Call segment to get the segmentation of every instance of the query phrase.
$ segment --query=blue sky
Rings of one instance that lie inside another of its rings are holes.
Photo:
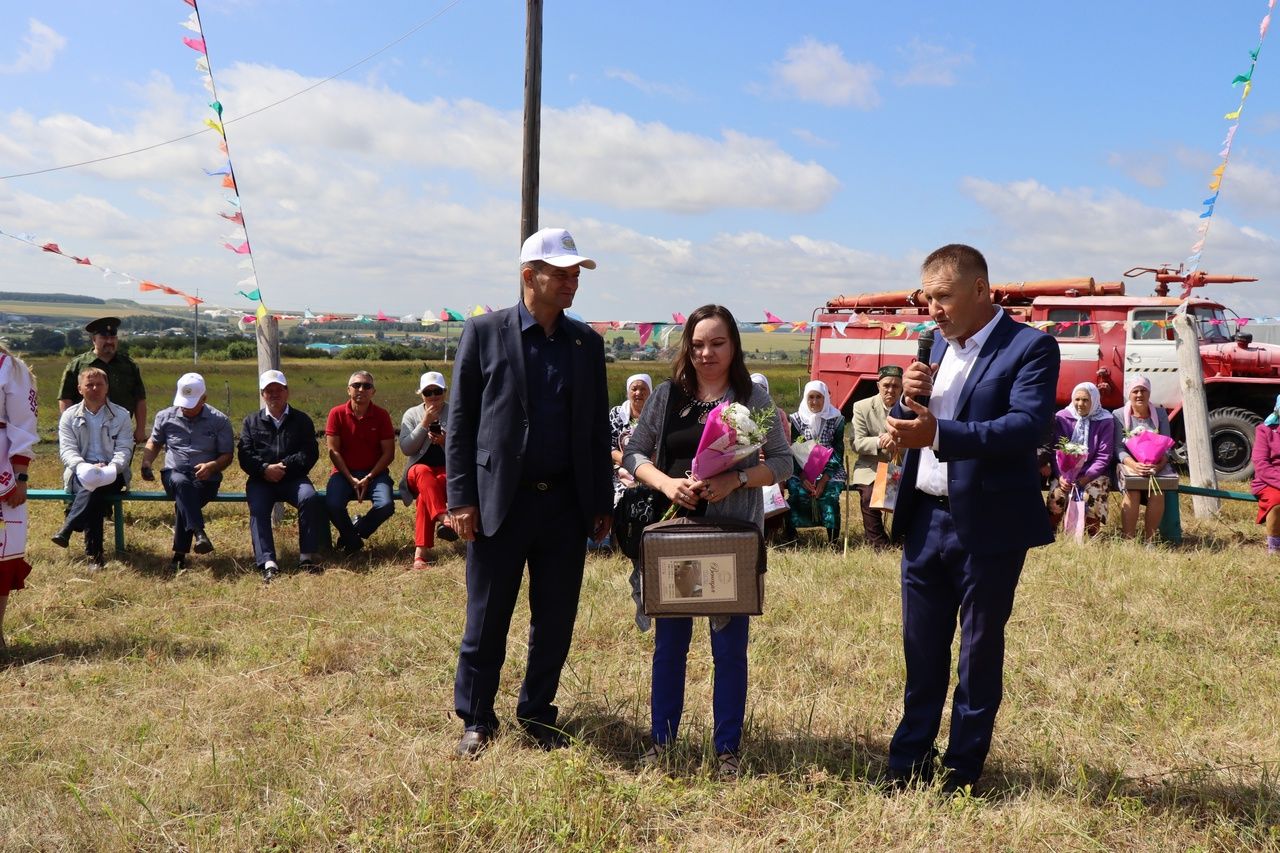
[[[759,320],[765,310],[800,320],[835,294],[913,286],[920,258],[942,242],[967,241],[987,252],[995,281],[1084,276],[1115,280],[1128,267],[1181,261],[1189,252],[1220,144],[1240,95],[1230,80],[1247,69],[1266,0],[1146,3],[687,3],[548,2],[544,22],[542,225],[567,225],[601,267],[585,274],[576,309],[589,319],[659,320],[709,301],[725,302],[742,320]],[[441,13],[417,33],[340,79],[227,128],[263,296],[271,308],[400,314],[512,302],[516,289],[524,3],[507,0],[353,3],[346,0],[204,0],[200,13],[228,120],[311,85]],[[201,129],[208,103],[180,24],[191,9],[180,0],[5,4],[0,10],[0,175],[37,170],[151,144]],[[216,306],[249,307],[235,292],[244,272],[223,248],[222,190],[200,170],[218,165],[215,136],[204,136],[93,166],[0,181],[0,230],[34,235],[107,266],[195,293]],[[1280,315],[1280,152],[1280,67],[1264,45],[1204,252],[1204,270],[1262,277],[1262,283],[1214,290],[1246,316]],[[169,303],[10,240],[0,240],[0,289],[65,291]]]

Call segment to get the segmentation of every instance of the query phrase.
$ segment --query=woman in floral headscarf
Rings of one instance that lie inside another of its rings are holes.
[[[1274,411],[1256,429],[1252,458],[1254,473],[1250,490],[1259,498],[1258,524],[1265,524],[1267,536],[1267,554],[1280,556],[1280,396],[1277,396]]]
[[[1054,443],[1064,440],[1085,448],[1085,457],[1074,471],[1066,475],[1058,467],[1055,453],[1054,472],[1057,481],[1050,490],[1047,500],[1051,523],[1056,529],[1066,511],[1073,491],[1077,490],[1083,494],[1085,501],[1085,532],[1091,536],[1096,535],[1108,517],[1107,499],[1110,487],[1110,476],[1115,463],[1115,417],[1101,405],[1099,388],[1092,382],[1083,382],[1074,387],[1070,403],[1055,414]]]
[[[1140,509],[1145,504],[1144,532],[1147,540],[1154,539],[1164,513],[1165,499],[1164,494],[1150,494],[1149,477],[1175,477],[1175,473],[1167,459],[1152,465],[1145,465],[1137,461],[1124,445],[1124,437],[1137,430],[1147,429],[1172,437],[1168,416],[1164,409],[1150,402],[1151,384],[1149,379],[1140,375],[1131,375],[1126,378],[1126,404],[1114,412],[1121,433],[1116,443],[1119,462],[1116,468],[1117,488],[1122,490],[1121,519],[1122,535],[1126,538],[1135,537]]]
[[[797,410],[789,417],[793,441],[812,440],[833,450],[831,457],[816,481],[810,482],[804,478],[801,465],[797,460],[794,475],[786,482],[792,523],[795,528],[821,526],[826,529],[829,543],[834,543],[839,535],[841,521],[839,499],[847,478],[843,460],[845,419],[831,403],[827,385],[818,379],[807,383]]]

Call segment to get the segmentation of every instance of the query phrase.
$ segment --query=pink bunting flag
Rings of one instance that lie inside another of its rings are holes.
[[[73,259],[77,264],[84,265],[92,265],[90,259],[86,257],[74,257],[73,255]]]
[[[188,37],[183,37],[182,40],[184,44],[201,54],[207,54],[205,43],[203,39]]]
[[[57,243],[50,242],[42,245],[41,247],[43,251],[59,254],[63,254]]]
[[[1260,38],[1265,38],[1267,32],[1271,21],[1271,15],[1267,14],[1262,21],[1260,25]]]
[[[784,324],[785,322],[780,318],[770,312],[766,310],[765,312],[765,317],[767,322],[773,324]]]
[[[233,214],[228,214],[224,212],[220,212],[219,214],[222,218],[226,219],[243,227],[244,226],[243,215],[240,211]]]
[[[228,243],[223,243],[224,247],[238,254],[250,254],[250,246],[248,241],[246,240],[238,246]]]
[[[187,4],[193,8],[193,9],[196,8],[196,0],[184,0]]]
[[[183,297],[186,301],[189,307],[193,307],[200,304],[203,304],[204,300],[194,296],[183,294]]]
[[[382,322],[392,322],[391,318],[386,315],[381,309],[377,313],[376,320]]]
[[[684,325],[687,321],[686,316],[679,312],[673,312],[672,316],[674,323],[678,325]]]
[[[639,338],[639,342],[643,346],[647,344],[651,337],[653,332],[653,323],[637,323],[636,326]]]

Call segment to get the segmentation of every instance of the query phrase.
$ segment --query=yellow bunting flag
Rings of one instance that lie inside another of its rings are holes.
[[[891,326],[886,333],[886,337],[896,337],[905,334],[906,328],[906,323],[896,323]]]
[[[776,331],[777,327],[775,324],[761,324],[760,327],[763,332],[767,333],[771,333]]]
[[[225,132],[222,125],[218,122],[210,118],[209,119],[205,119],[204,124],[218,133],[225,138]]]
[[[256,319],[260,322],[268,315],[268,311],[264,303],[260,302],[257,309],[256,314]]]

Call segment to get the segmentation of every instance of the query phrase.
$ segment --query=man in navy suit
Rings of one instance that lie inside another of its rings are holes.
[[[455,682],[455,707],[466,728],[455,752],[461,757],[476,757],[488,744],[499,726],[494,707],[510,622],[526,562],[529,570],[530,623],[527,667],[515,714],[520,725],[545,750],[567,745],[553,702],[571,642],[583,572],[587,538],[602,539],[609,531],[612,508],[612,473],[603,339],[588,326],[565,315],[576,294],[581,268],[595,269],[595,261],[579,255],[572,237],[565,229],[546,228],[527,238],[520,253],[523,298],[515,306],[468,320],[460,339],[454,367],[446,449],[447,497],[453,527],[467,542],[467,612]]]
[[[894,520],[893,539],[905,543],[901,569],[906,684],[903,716],[890,745],[889,772],[895,783],[927,782],[933,777],[938,733],[950,677],[950,651],[959,615],[961,642],[948,748],[941,758],[944,789],[956,790],[975,782],[983,770],[1002,693],[1004,633],[1027,550],[1054,540],[1041,492],[1036,451],[1054,410],[1060,351],[1052,337],[1015,321],[992,303],[986,261],[976,249],[955,243],[934,251],[922,264],[922,295],[943,339],[934,344],[929,365],[917,361],[905,371],[903,399],[887,422],[893,442],[907,452]],[[929,395],[927,408],[914,398]]]

